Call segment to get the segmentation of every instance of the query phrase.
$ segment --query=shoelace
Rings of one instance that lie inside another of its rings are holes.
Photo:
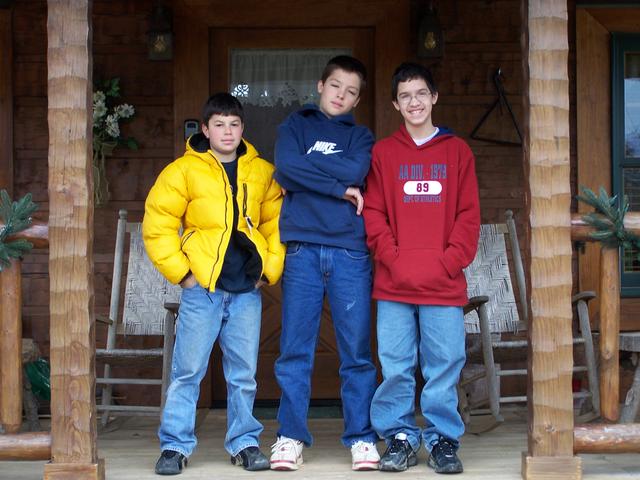
[[[452,457],[455,453],[455,449],[451,443],[445,440],[441,440],[437,445],[438,445],[438,449],[441,454],[447,457]]]
[[[409,441],[405,440],[394,439],[391,444],[388,450],[389,454],[396,454],[407,449],[408,447],[408,442]]]
[[[283,449],[284,446],[288,447],[285,449],[291,449],[295,448],[295,441],[291,439],[287,438],[279,438],[271,447],[272,452]]]
[[[370,447],[371,444],[361,440],[356,442],[351,446],[351,450],[362,450],[367,451],[371,448]]]

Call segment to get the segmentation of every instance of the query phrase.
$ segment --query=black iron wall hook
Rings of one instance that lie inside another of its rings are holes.
[[[508,145],[521,146],[523,138],[522,134],[514,114],[506,96],[502,81],[503,76],[500,68],[498,68],[493,78],[498,97],[491,105],[487,111],[482,117],[470,134],[470,138],[478,140],[486,141],[504,145]],[[485,122],[494,109],[499,106],[501,109],[506,108],[508,112],[519,139],[519,142],[515,142],[479,136],[477,133],[480,128]]]

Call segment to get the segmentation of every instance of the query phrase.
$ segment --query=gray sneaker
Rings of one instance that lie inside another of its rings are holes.
[[[155,473],[159,475],[176,475],[182,473],[182,470],[187,467],[188,460],[184,455],[178,452],[169,450],[163,450],[157,462],[155,468]]]
[[[381,471],[388,471],[395,472],[404,471],[411,467],[417,465],[417,457],[406,437],[404,434],[398,434],[391,442],[379,462],[379,467]]]
[[[432,450],[428,459],[428,466],[434,469],[436,473],[451,474],[459,473],[463,472],[463,466],[456,453],[457,448],[450,440],[444,437],[440,437],[439,441],[433,445]]]

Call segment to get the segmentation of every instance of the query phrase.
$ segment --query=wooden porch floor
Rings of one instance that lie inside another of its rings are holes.
[[[180,480],[241,479],[264,477],[265,480],[348,479],[366,480],[382,478],[380,472],[351,472],[350,467],[350,454],[338,441],[342,428],[342,419],[310,419],[310,427],[315,438],[314,447],[304,451],[305,463],[298,472],[268,472],[251,473],[230,465],[229,458],[222,446],[225,428],[225,410],[211,410],[198,434],[199,446],[184,474],[179,476]],[[460,453],[466,472],[458,477],[479,480],[511,480],[521,478],[521,452],[526,449],[526,412],[510,412],[506,423],[495,430],[479,436],[467,435],[463,438]],[[154,475],[153,469],[158,453],[158,443],[156,435],[157,420],[148,418],[128,419],[120,429],[99,435],[99,457],[106,459],[106,479],[129,480],[143,480],[164,478]],[[620,454],[616,455],[583,455],[583,480],[640,479],[640,454]],[[0,480],[34,480],[42,478],[44,462],[0,462]],[[431,478],[441,478],[426,466],[426,452],[421,448],[418,465],[401,474],[404,480]],[[263,451],[268,454],[270,442],[275,437],[276,424],[275,420],[264,420]]]

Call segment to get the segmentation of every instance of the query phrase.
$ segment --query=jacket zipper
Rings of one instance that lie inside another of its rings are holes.
[[[221,171],[222,177],[223,182],[225,186],[225,229],[222,236],[216,252],[217,257],[212,266],[209,282],[207,287],[207,291],[210,291],[210,287],[215,267],[220,258],[220,251],[224,235],[228,229],[227,217],[228,207],[228,202],[227,183],[223,169],[223,167],[218,164]],[[215,159],[217,164],[217,159],[213,158]]]
[[[247,214],[247,203],[248,191],[246,183],[243,183],[243,216],[249,228],[249,233],[251,237],[252,235],[253,224],[251,218]]]
[[[247,211],[248,195],[248,191],[247,184],[243,182],[243,203],[242,207],[243,211],[243,216],[246,222],[249,229],[249,237],[252,237],[252,231],[254,227],[253,223]],[[262,278],[264,267],[264,262],[261,257],[258,251],[257,246],[252,240],[248,240],[255,250],[256,255],[260,258],[261,266],[262,264],[261,272],[256,280],[256,282]],[[239,232],[241,233],[246,236],[243,232]]]

